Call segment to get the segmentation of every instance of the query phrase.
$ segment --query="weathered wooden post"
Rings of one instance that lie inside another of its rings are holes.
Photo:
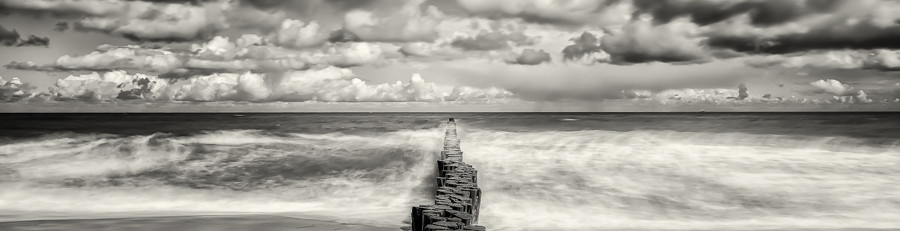
[[[416,231],[451,230],[485,230],[485,227],[476,225],[478,218],[482,193],[477,184],[477,171],[470,165],[463,162],[463,153],[459,147],[460,141],[457,136],[455,119],[451,117],[447,123],[443,148],[440,154],[440,158],[437,162],[437,187],[434,205],[422,205],[413,207],[411,215],[411,230]]]

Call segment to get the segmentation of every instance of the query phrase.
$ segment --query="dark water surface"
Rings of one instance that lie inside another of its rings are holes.
[[[412,205],[428,203],[432,189],[434,161],[442,139],[442,122],[449,117],[457,117],[466,161],[477,168],[485,199],[480,223],[492,230],[873,230],[900,229],[900,113],[498,113],[250,114],[0,114],[0,220],[21,220],[53,214],[70,214],[73,218],[92,214],[141,213],[151,214],[282,213],[383,226],[401,226]]]

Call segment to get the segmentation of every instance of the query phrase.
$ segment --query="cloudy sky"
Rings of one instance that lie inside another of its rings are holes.
[[[437,0],[309,0],[303,1],[245,0],[0,0],[0,101],[0,111],[641,111],[900,110],[900,0]]]

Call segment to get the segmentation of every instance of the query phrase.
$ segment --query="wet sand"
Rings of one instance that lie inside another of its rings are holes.
[[[90,219],[58,219],[36,220],[14,221],[0,222],[0,230],[9,231],[148,231],[246,231],[295,231],[354,230],[393,231],[400,230],[399,227],[392,228],[361,225],[328,221],[295,218],[270,215],[243,215],[237,216],[229,215],[227,216],[174,216],[152,217],[118,218]]]

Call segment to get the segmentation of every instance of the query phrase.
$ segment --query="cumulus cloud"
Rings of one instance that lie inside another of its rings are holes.
[[[525,49],[519,56],[514,59],[513,63],[524,65],[535,65],[546,62],[551,62],[551,55],[543,50]]]
[[[120,10],[128,6],[129,2],[119,1],[88,1],[66,0],[36,0],[30,1],[8,0],[0,0],[0,5],[7,10],[16,10],[38,12],[48,12],[60,15],[74,15],[79,16],[83,15],[94,16],[98,16],[114,14]]]
[[[74,29],[81,31],[96,31],[119,36],[136,41],[188,41],[208,38],[213,36],[216,32],[229,26],[224,12],[234,6],[230,2],[213,2],[191,5],[172,3],[157,3],[137,1],[80,1],[68,0],[58,1],[44,0],[26,1],[2,0],[1,5],[11,10],[38,12],[48,12],[65,15],[73,15],[80,18],[73,25]]]
[[[198,6],[191,6],[179,4],[154,4],[138,2],[133,2],[121,12],[113,17],[87,17],[75,22],[75,29],[81,31],[97,31],[121,36],[128,39],[138,41],[189,41],[210,38],[218,31],[228,27],[224,12],[226,4],[211,3]]]
[[[796,0],[732,0],[728,1],[700,0],[662,1],[656,0],[633,0],[638,13],[650,13],[657,23],[667,23],[679,17],[689,17],[695,24],[704,25],[716,23],[739,15],[748,14],[751,24],[763,26],[785,23],[806,15],[830,11],[844,1]]]
[[[514,92],[517,97],[533,100],[659,99],[669,102],[744,102],[778,98],[778,94],[791,92],[843,101],[865,102],[895,93],[867,81],[884,81],[900,67],[900,2],[888,0],[685,0],[663,1],[639,0],[538,0],[458,1],[324,0],[298,1],[247,0],[154,0],[120,1],[41,0],[27,1],[0,0],[0,13],[17,18],[17,14],[40,15],[48,27],[56,23],[56,30],[94,31],[131,39],[134,45],[103,45],[90,52],[65,55],[48,63],[12,62],[5,66],[10,69],[71,72],[98,71],[94,77],[77,75],[57,84],[55,93],[61,99],[91,100],[206,101],[458,101],[503,98]],[[375,84],[363,80],[345,68],[369,65],[386,68],[361,67],[354,70],[388,73],[414,71],[440,77],[441,81],[469,83],[485,88],[443,86],[424,81],[419,75],[399,83]],[[802,68],[813,76],[825,74],[835,80],[801,77],[799,84],[770,79],[788,72],[762,72],[771,68]],[[0,26],[0,43],[7,46],[48,45],[40,38],[31,39]],[[757,87],[750,91],[744,86],[733,88],[742,81]],[[755,97],[767,89],[775,97]],[[760,81],[779,81],[768,85],[758,85]],[[853,72],[862,68],[882,71]],[[876,83],[893,87],[893,82]],[[776,88],[781,81],[789,86]],[[747,80],[762,75],[765,79]]]
[[[461,102],[472,101],[481,102],[486,101],[490,101],[498,99],[502,99],[512,97],[513,95],[512,93],[506,90],[495,87],[491,87],[486,89],[470,87],[466,86],[457,86],[448,94],[441,98],[445,101]]]
[[[47,47],[49,44],[49,38],[32,35],[25,39],[22,39],[20,35],[17,31],[13,30],[9,30],[4,27],[0,24],[0,45],[7,46],[42,46]]]
[[[445,15],[435,7],[431,5],[424,10],[419,9],[424,0],[414,0],[406,2],[399,10],[381,12],[377,13],[372,11],[362,10],[355,10],[347,13],[344,18],[344,29],[354,34],[364,41],[404,42],[419,41],[432,41],[438,37],[436,27]]]
[[[819,89],[825,92],[831,93],[837,95],[845,95],[851,92],[852,88],[849,85],[841,83],[840,81],[832,79],[821,79],[810,83],[810,85]]]
[[[26,83],[23,83],[18,77],[14,77],[7,81],[2,77],[0,77],[0,100],[9,102],[10,101],[16,101],[30,97],[32,95],[31,90],[34,90],[31,86]]]
[[[748,97],[749,96],[748,89],[745,84],[741,83],[739,86],[738,94],[737,98],[738,100],[742,100]]]
[[[709,38],[706,43],[710,46],[748,53],[758,53],[781,54],[823,49],[900,49],[900,44],[894,42],[900,39],[900,26],[897,22],[900,18],[900,2],[893,1],[865,0],[863,1],[833,1],[836,6],[826,14],[822,14],[798,18],[788,23],[765,27],[760,27],[753,25],[752,18],[745,15],[740,16],[712,25],[706,34]]]
[[[864,103],[869,103],[873,102],[873,100],[868,98],[868,97],[865,91],[859,89],[856,96],[858,101]]]
[[[530,45],[534,43],[535,38],[531,38],[527,36],[520,31],[514,32],[509,32],[491,31],[493,32],[482,31],[482,32],[472,37],[458,37],[451,42],[452,46],[460,48],[464,50],[497,50],[510,48],[510,43],[516,45]]]
[[[374,63],[381,59],[383,52],[379,45],[370,43],[341,43],[330,45],[324,48],[323,52],[302,53],[301,59],[309,63],[323,65],[331,65],[341,67],[347,67],[364,65]]]
[[[340,29],[333,31],[329,34],[328,41],[333,43],[344,42],[357,42],[361,41],[359,37],[355,34],[347,30],[343,29]]]
[[[164,100],[170,98],[171,94],[167,93],[168,82],[151,75],[139,74],[129,74],[124,71],[113,71],[102,74],[94,73],[82,75],[71,75],[65,78],[59,79],[55,85],[50,89],[50,93],[58,99],[70,99],[96,101],[111,100],[117,99],[126,100],[135,99],[158,100]]]
[[[772,94],[754,95],[750,95],[747,91],[746,85],[741,84],[738,90],[719,88],[691,88],[669,89],[653,93],[647,98],[655,102],[665,105],[711,104],[716,105],[767,103],[812,103],[816,101],[805,98],[793,96],[789,97],[772,97]]]
[[[591,64],[599,62],[610,62],[610,57],[608,53],[603,52],[598,39],[595,35],[589,32],[585,31],[581,36],[570,39],[575,43],[565,47],[562,51],[564,60],[569,61],[574,61],[586,64]]]
[[[499,0],[493,1],[471,0],[458,0],[459,4],[465,9],[475,14],[493,18],[502,17],[510,17],[521,18],[529,22],[559,24],[583,24],[606,25],[615,24],[627,20],[629,16],[630,5],[621,1],[611,0],[581,0],[559,1],[533,0]]]
[[[476,60],[455,60],[451,62],[445,62],[431,68],[434,72],[456,76],[462,81],[472,83],[484,83],[487,79],[493,85],[510,91],[520,98],[536,101],[551,101],[565,99],[593,100],[626,98],[621,91],[636,89],[658,91],[669,89],[696,88],[715,88],[735,85],[740,79],[757,77],[763,74],[761,70],[747,67],[738,62],[730,64],[711,63],[692,65],[671,65],[663,63],[648,63],[637,69],[632,66],[608,65],[571,65],[557,62],[540,65],[511,65],[494,61]],[[729,96],[737,97],[737,89],[734,87],[735,94]]]
[[[875,50],[839,50],[819,52],[813,52],[796,55],[776,55],[752,57],[746,61],[751,66],[764,68],[774,66],[778,66],[788,68],[802,68],[807,67],[829,69],[871,69],[889,71],[900,69],[900,51],[883,49],[877,49]]]
[[[377,6],[386,2],[394,2],[394,0],[315,0],[293,1],[267,0],[240,0],[241,4],[244,5],[264,10],[278,10],[282,9],[292,11],[296,13],[310,14],[310,11],[323,11],[330,14],[337,14],[356,9],[377,7]],[[182,1],[194,1],[192,0],[179,0]],[[201,0],[204,1],[215,1],[213,0]]]
[[[228,29],[236,29],[257,30],[264,34],[271,33],[279,28],[284,21],[288,19],[289,15],[282,10],[265,10],[252,7],[228,5],[223,13],[226,19],[227,19]],[[287,1],[291,3],[295,1]],[[200,5],[199,3],[194,5]],[[244,1],[239,1],[243,3]]]
[[[56,65],[67,70],[108,70],[121,69],[144,70],[150,70],[154,72],[168,72],[180,67],[181,61],[173,52],[157,49],[146,49],[132,45],[121,47],[104,45],[97,48],[98,50],[82,56],[74,56],[64,55],[56,60]]]
[[[670,89],[655,93],[652,97],[654,100],[663,104],[702,103],[720,103],[733,101],[739,94],[738,92],[732,89],[689,89]]]
[[[65,55],[58,58],[54,64],[50,65],[38,65],[31,62],[12,62],[4,67],[14,69],[52,71],[86,70],[101,71],[121,69],[149,71],[159,73],[171,71],[181,67],[182,61],[173,52],[157,49],[148,49],[133,45],[121,46],[101,45],[94,51],[86,55],[76,56]]]
[[[823,101],[823,103],[833,103],[848,104],[871,103],[875,100],[869,99],[867,93],[862,90],[858,90],[854,95],[853,92],[849,92],[844,95],[835,95],[828,99]]]
[[[274,101],[359,102],[399,102],[422,101],[430,102],[451,101],[480,101],[507,98],[513,95],[507,91],[496,88],[482,89],[464,86],[450,87],[427,82],[418,74],[413,75],[408,82],[372,84],[356,77],[352,70],[336,67],[301,71],[293,71],[277,74],[239,73],[220,73],[192,78],[181,82],[167,81],[158,77],[141,74],[129,74],[123,71],[114,71],[101,74],[71,75],[58,81],[51,91],[58,99],[69,99],[99,101],[117,100],[178,101],[247,101],[262,102]]]
[[[235,63],[246,63],[258,68],[245,68],[239,69],[233,68],[229,70],[278,71],[304,69],[309,65],[346,67],[364,65],[375,63],[382,59],[384,53],[380,44],[364,42],[327,44],[316,49],[297,50],[268,44],[260,37],[253,35],[245,35],[233,43],[225,37],[220,36],[201,46],[195,46],[195,55],[190,58],[197,63],[202,62],[227,66],[229,63],[220,63],[223,61]]]
[[[408,56],[420,56],[424,57],[431,56],[435,48],[433,44],[429,43],[417,42],[407,43],[402,46],[399,51],[402,54]]]
[[[124,46],[102,45],[92,52],[84,55],[66,55],[58,58],[54,63],[41,65],[30,62],[12,62],[4,66],[9,69],[48,71],[103,71],[122,70],[161,75],[169,77],[188,77],[193,75],[223,72],[275,72],[306,69],[312,66],[330,66],[347,67],[371,64],[381,61],[384,53],[380,45],[372,43],[345,43],[329,44],[321,48],[312,50],[296,50],[267,44],[262,37],[255,35],[245,35],[233,41],[223,36],[218,36],[204,43],[192,44],[190,50],[184,50],[128,45]]]
[[[412,43],[406,43],[402,45],[398,51],[401,54],[409,58],[444,60],[450,60],[462,58],[473,57],[464,50],[445,43],[436,43],[414,42]]]
[[[320,25],[315,20],[305,24],[303,21],[291,19],[287,19],[282,22],[280,28],[270,38],[277,44],[290,47],[299,48],[313,47],[321,45],[328,39],[328,35],[322,30]]]
[[[615,30],[601,38],[601,48],[610,55],[613,63],[641,63],[657,61],[662,62],[703,62],[708,60],[707,53],[699,45],[700,38],[694,37],[698,28],[692,22],[676,21],[661,25],[653,25],[647,18],[641,18],[628,23],[620,30]]]

